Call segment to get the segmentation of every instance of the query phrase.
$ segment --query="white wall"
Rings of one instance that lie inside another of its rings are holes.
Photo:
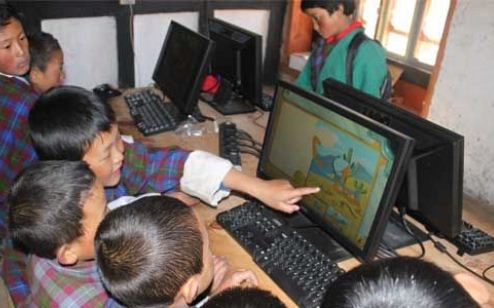
[[[494,0],[463,0],[458,2],[453,19],[448,38],[441,70],[439,74],[431,104],[430,119],[465,136],[464,183],[464,189],[465,193],[488,203],[494,208]]]
[[[41,27],[43,31],[50,33],[59,41],[64,53],[64,67],[66,75],[65,84],[81,86],[90,89],[99,84],[104,83],[118,84],[118,62],[116,32],[116,22],[114,17],[86,17],[82,18],[50,19],[41,21]]]

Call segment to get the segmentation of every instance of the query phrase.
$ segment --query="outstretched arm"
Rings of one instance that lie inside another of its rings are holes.
[[[287,180],[265,180],[242,173],[232,168],[226,175],[222,183],[227,187],[231,189],[246,193],[256,198],[271,208],[287,213],[291,213],[298,210],[300,208],[295,204],[305,195],[319,192],[319,187],[308,187],[294,188]]]

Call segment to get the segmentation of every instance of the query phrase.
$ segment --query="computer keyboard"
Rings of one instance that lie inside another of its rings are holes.
[[[463,229],[452,241],[458,248],[458,255],[462,256],[465,252],[470,255],[475,255],[489,252],[494,251],[494,238],[490,235],[468,223],[463,220]]]
[[[146,136],[155,134],[166,131],[174,130],[180,123],[183,119],[183,117],[176,107],[176,106],[170,103],[165,103],[161,97],[151,91],[146,90],[133,93],[124,96],[125,101],[129,109],[130,114],[134,121],[139,131]]]
[[[285,223],[279,214],[254,201],[249,201],[244,204],[218,215],[217,220],[231,235],[238,242],[250,253],[256,263],[301,307],[319,307],[328,286],[340,276],[343,272],[336,263],[293,228]]]

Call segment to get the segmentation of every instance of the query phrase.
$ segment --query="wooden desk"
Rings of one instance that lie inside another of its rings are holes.
[[[259,278],[260,287],[271,291],[290,307],[296,307],[295,303],[256,265],[248,253],[215,222],[216,214],[239,205],[245,200],[240,197],[233,195],[221,202],[217,210],[202,204],[195,207],[208,227],[212,251],[216,254],[226,256],[233,268],[243,268],[252,269]],[[132,122],[127,109],[122,99],[116,97],[111,103],[117,114],[117,120],[123,134],[130,134],[136,139],[154,147],[177,145],[187,149],[200,149],[214,153],[218,153],[218,137],[211,122],[204,122],[205,134],[199,137],[189,137],[181,136],[171,132],[159,134],[151,137],[145,137],[137,131]],[[265,127],[268,119],[268,114],[259,112],[249,114],[229,116],[221,116],[205,103],[200,103],[200,108],[204,115],[215,117],[218,121],[227,120],[234,121],[238,127],[247,131],[255,138],[260,141],[263,139]],[[433,262],[448,271],[455,273],[465,271],[446,256],[435,249],[430,241],[425,243],[426,251],[425,259]],[[475,207],[470,204],[465,208],[464,215],[471,222],[489,233],[494,235],[494,214],[490,213],[491,217],[485,217],[484,213],[475,212]],[[494,264],[494,252],[474,257],[469,256],[457,257],[461,262],[479,273],[488,266]],[[254,174],[257,167],[257,159],[249,155],[242,155],[242,164],[244,172]],[[398,253],[403,255],[416,256],[420,254],[420,248],[417,244],[399,250]],[[360,264],[355,258],[338,264],[344,269],[348,270]],[[494,287],[486,284],[492,294],[488,307],[494,307]],[[441,241],[452,254],[456,254],[456,248],[445,241]],[[494,280],[494,269],[489,276]]]

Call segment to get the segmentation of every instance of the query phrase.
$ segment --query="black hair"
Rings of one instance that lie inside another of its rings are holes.
[[[30,53],[31,57],[31,69],[38,68],[41,72],[45,72],[48,63],[51,59],[54,53],[62,50],[58,40],[53,37],[50,33],[42,32],[38,32],[33,34],[28,37]]]
[[[356,5],[354,0],[301,0],[301,10],[304,11],[311,8],[322,8],[328,11],[330,15],[334,13],[338,9],[339,5],[342,5],[344,10],[343,11],[345,15],[350,15],[354,13]]]
[[[29,113],[28,121],[32,142],[39,159],[44,160],[81,160],[94,140],[103,132],[109,132],[115,121],[115,114],[109,105],[105,103],[92,92],[82,88],[73,86],[60,86],[51,89],[40,96]]]
[[[416,258],[408,257],[396,257],[362,265],[344,274],[333,283],[328,290],[323,301],[322,308],[334,307],[343,308],[369,308],[373,307],[392,308],[396,307],[403,308],[431,307],[438,308],[470,308],[479,306],[455,279],[452,275],[433,264]]]
[[[10,189],[7,198],[9,231],[13,240],[19,243],[30,252],[40,257],[52,259],[56,257],[56,251],[63,245],[71,242],[83,234],[82,225],[83,214],[82,208],[91,191],[95,182],[95,176],[86,163],[82,161],[73,162],[65,161],[46,161],[35,163],[25,169],[18,175]]]
[[[205,308],[260,308],[258,307],[267,308],[286,308],[285,304],[278,299],[278,298],[268,291],[257,288],[253,288],[234,287],[225,290],[210,298],[203,306]]]
[[[99,225],[95,240],[96,260],[103,283],[113,297],[128,306],[150,306],[168,304],[173,302],[180,289],[192,276],[201,273],[203,266],[203,241],[197,218],[192,209],[176,199],[164,196],[148,196],[110,212]]]
[[[16,10],[10,5],[6,4],[0,4],[0,27],[6,26],[10,23],[12,18],[16,19],[20,22],[20,16]]]

